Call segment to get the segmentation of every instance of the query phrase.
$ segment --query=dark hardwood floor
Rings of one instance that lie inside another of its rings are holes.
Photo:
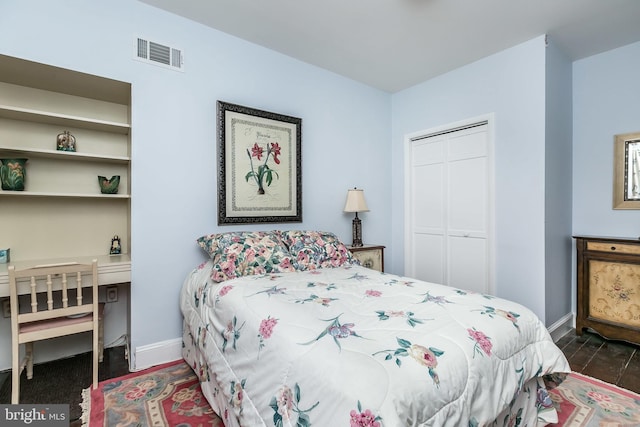
[[[593,333],[586,332],[578,337],[573,329],[556,341],[567,358],[573,371],[611,383],[635,392],[640,393],[640,346],[618,341],[608,341]],[[62,390],[72,408],[71,427],[80,426],[77,403],[82,390],[90,385],[90,363],[83,360],[89,358],[90,353],[58,361],[50,362],[35,367],[42,373],[34,372],[34,378],[51,382],[54,390],[58,393]],[[124,347],[105,348],[105,360],[100,367],[100,381],[125,375],[129,372]],[[39,394],[30,396],[34,403],[67,403],[54,401],[53,392],[47,395],[47,386],[38,388]],[[5,385],[0,380],[0,403],[9,403],[10,381],[5,371]],[[86,371],[83,375],[87,377],[82,380],[69,380],[65,382],[64,379],[75,378],[68,373],[79,370]],[[31,390],[25,389],[24,394],[25,401],[30,394],[35,393]],[[58,371],[67,373],[57,375]],[[28,387],[29,382],[23,384]],[[79,363],[78,358],[84,362]],[[52,374],[47,376],[44,372]]]
[[[556,343],[566,356],[570,364],[572,371],[587,375],[635,392],[640,394],[640,346],[635,345],[620,341],[606,340],[594,333],[584,332],[582,336],[577,336],[573,330],[559,339]]]
[[[26,377],[26,371],[22,373],[20,384],[20,402],[26,404],[42,404],[46,403],[69,404],[70,427],[80,426],[82,390],[91,386],[91,353],[89,352],[62,359],[35,365],[33,379],[29,380]],[[99,366],[99,381],[115,378],[129,373],[128,362],[124,345],[110,348],[105,348],[103,361]],[[11,397],[11,378],[10,371],[0,372],[0,404],[9,404]]]

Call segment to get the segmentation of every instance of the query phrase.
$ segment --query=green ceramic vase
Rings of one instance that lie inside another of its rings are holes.
[[[29,160],[25,158],[13,158],[11,159],[0,159],[1,164],[0,167],[0,177],[2,190],[13,191],[23,191],[25,187],[26,173],[26,162]]]
[[[103,176],[98,176],[98,180],[101,191],[101,193],[106,194],[115,194],[118,192],[118,188],[120,181],[120,175],[116,175],[108,179]]]

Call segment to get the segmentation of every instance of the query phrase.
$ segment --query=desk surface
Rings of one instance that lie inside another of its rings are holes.
[[[105,255],[99,256],[77,257],[31,260],[12,262],[8,264],[0,264],[0,297],[9,297],[8,265],[13,265],[18,269],[32,267],[40,265],[70,262],[87,263],[91,263],[93,259],[98,259],[98,281],[100,286],[122,283],[126,283],[131,281],[131,261],[129,253],[120,255]]]

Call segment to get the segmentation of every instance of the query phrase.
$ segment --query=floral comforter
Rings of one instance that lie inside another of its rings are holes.
[[[542,380],[543,375],[571,372],[566,359],[552,341],[546,329],[533,313],[521,305],[494,297],[378,272],[355,265],[281,274],[248,276],[217,283],[210,280],[211,260],[193,271],[185,281],[181,298],[181,307],[185,320],[185,358],[199,375],[205,394],[228,426],[427,426],[534,425],[555,421],[555,411],[551,405]]]

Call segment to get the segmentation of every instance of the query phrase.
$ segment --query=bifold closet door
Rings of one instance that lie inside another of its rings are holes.
[[[488,210],[489,206],[488,133],[486,124],[475,126],[418,138],[411,141],[410,154],[409,188],[407,205],[409,226],[407,232],[406,274],[419,279],[478,292],[487,292],[489,287],[489,221]]]

